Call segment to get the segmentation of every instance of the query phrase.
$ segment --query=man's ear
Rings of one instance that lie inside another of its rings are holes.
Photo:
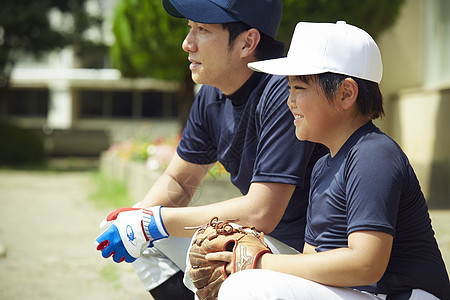
[[[351,108],[355,105],[359,90],[358,85],[353,78],[347,78],[346,77],[339,87],[338,92],[339,97],[338,98],[338,104],[345,110],[347,110]]]
[[[243,40],[241,51],[241,57],[244,58],[250,56],[254,53],[256,48],[259,43],[261,36],[258,30],[254,28],[252,28],[248,30],[242,33],[241,33]]]

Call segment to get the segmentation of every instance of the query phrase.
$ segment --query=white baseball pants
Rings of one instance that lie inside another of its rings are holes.
[[[340,288],[328,286],[321,284],[295,276],[267,270],[254,269],[234,273],[223,283],[218,296],[218,300],[228,300],[232,299],[247,300],[251,299],[264,300],[321,300],[325,299],[330,300],[385,300],[388,296],[384,294],[372,294],[349,288]],[[412,300],[439,300],[437,297],[423,290],[414,289],[409,299]]]

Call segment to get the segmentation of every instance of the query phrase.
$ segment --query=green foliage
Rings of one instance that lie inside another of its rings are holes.
[[[93,44],[87,41],[84,34],[86,30],[95,26],[101,26],[102,22],[102,18],[88,15],[84,5],[87,0],[41,0],[37,1],[21,0],[2,0],[0,11],[0,89],[5,89],[8,86],[10,74],[16,63],[23,55],[33,55],[37,57],[48,51],[59,49],[68,45],[76,45],[81,48],[85,43]],[[64,18],[65,22],[61,28],[53,28],[50,23],[49,16],[52,11],[59,11]],[[2,94],[0,90],[0,100]]]
[[[87,14],[84,7],[86,0],[42,0],[38,1],[18,0],[2,0],[2,7],[0,11],[0,42],[2,54],[11,50],[26,52],[30,54],[37,54],[73,43],[78,44],[84,42],[83,36],[85,31],[93,26],[100,26],[102,23],[102,18],[93,16]],[[49,18],[49,13],[53,10],[61,12],[65,17],[69,17],[64,24],[64,28],[53,28],[50,23]]]
[[[28,52],[37,55],[41,54],[43,51],[55,48],[65,44],[63,36],[56,31],[51,29],[47,18],[47,14],[50,8],[50,1],[7,0],[3,0],[0,12],[0,88],[8,85],[9,75],[14,65],[18,58],[17,55],[22,52]]]
[[[347,0],[343,1],[331,0],[283,0],[283,16],[277,38],[285,42],[287,47],[288,46],[296,24],[301,21],[310,22],[335,22],[341,20],[364,29],[375,39],[384,31],[393,25],[398,16],[400,8],[405,0],[392,0],[388,1],[384,0]]]
[[[6,51],[10,49],[22,50],[39,53],[44,50],[47,50],[60,45],[64,44],[64,39],[61,33],[50,28],[50,24],[47,15],[51,7],[50,1],[37,1],[15,0],[3,0],[0,12],[0,26],[2,29],[2,55]]]
[[[126,186],[123,182],[109,177],[104,174],[99,172],[96,172],[92,174],[93,183],[94,181],[96,188],[94,192],[90,195],[90,199],[96,207],[101,208],[128,207],[133,205],[133,202]]]
[[[161,1],[149,0],[120,0],[116,7],[113,30],[116,39],[115,43],[111,48],[111,56],[114,66],[120,70],[125,77],[149,77],[162,79],[183,80],[187,71],[189,73],[187,55],[181,48],[181,44],[187,32],[186,20],[175,18],[167,14],[162,6]]]
[[[2,145],[0,148],[0,165],[9,166],[38,165],[44,163],[46,158],[42,138],[33,132],[12,125],[4,124],[0,124],[0,140],[2,141]]]

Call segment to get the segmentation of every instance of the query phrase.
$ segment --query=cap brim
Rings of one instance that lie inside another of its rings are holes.
[[[318,74],[327,72],[321,68],[316,67],[309,64],[305,62],[301,62],[293,60],[288,57],[283,57],[285,58],[280,58],[268,60],[249,63],[248,66],[251,69],[255,71],[276,75],[294,76],[297,75],[309,75]]]
[[[162,0],[162,3],[163,7],[166,11],[166,12],[172,16],[180,18],[184,18],[184,16],[178,12],[178,11],[172,4],[169,0]]]
[[[203,1],[195,0],[163,0],[163,6],[168,13],[174,17],[185,18],[196,22],[208,24],[214,24],[235,22],[240,21],[234,17],[221,8],[215,4],[209,1],[201,0]]]

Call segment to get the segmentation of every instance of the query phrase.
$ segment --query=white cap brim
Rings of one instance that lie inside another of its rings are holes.
[[[311,75],[323,73],[328,72],[321,68],[308,64],[297,61],[294,61],[288,57],[281,58],[261,61],[249,63],[248,66],[251,69],[255,71],[276,75],[294,76],[299,75]]]

